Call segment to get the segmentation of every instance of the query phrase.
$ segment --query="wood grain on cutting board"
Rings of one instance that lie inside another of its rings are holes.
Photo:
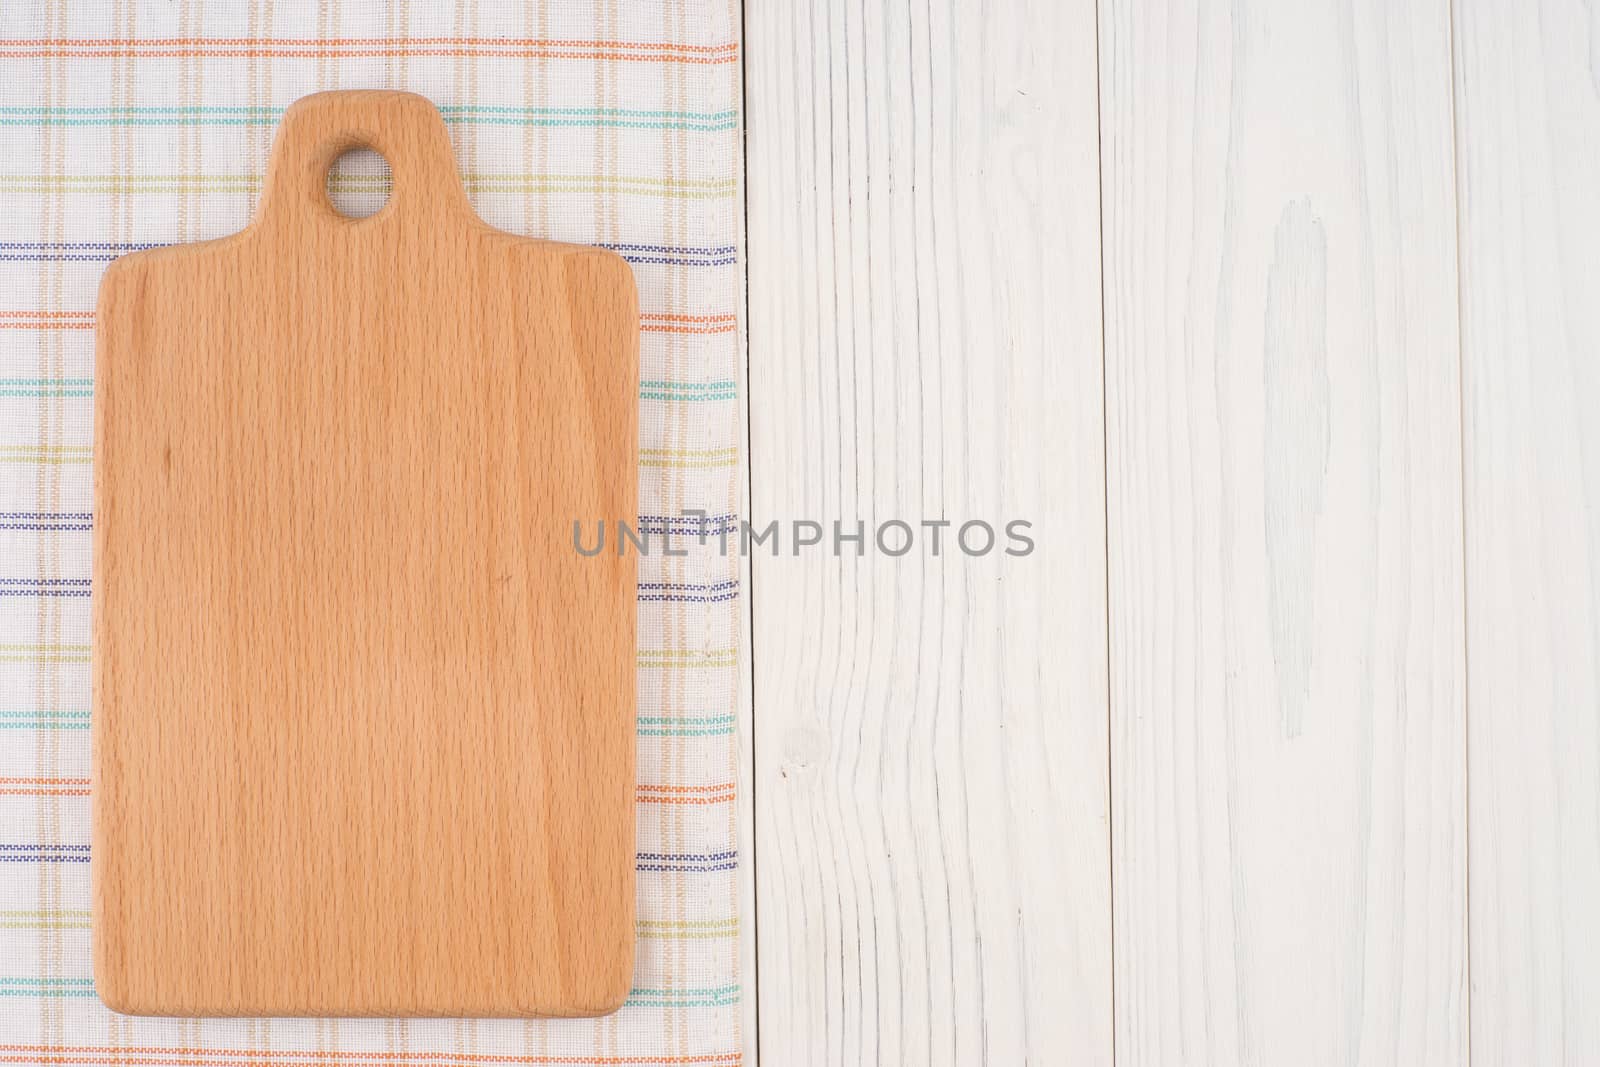
[[[633,555],[584,558],[572,549],[572,522],[636,516],[637,306],[629,266],[610,252],[511,237],[479,222],[462,192],[443,122],[425,99],[401,93],[359,92],[309,96],[285,114],[257,221],[233,238],[130,255],[111,266],[100,291],[96,405],[94,915],[96,991],[113,1009],[147,1014],[338,1015],[587,1015],[617,1008],[629,988],[633,949],[635,566]],[[368,220],[347,220],[328,206],[323,178],[336,156],[357,145],[382,152],[396,175],[390,203]]]

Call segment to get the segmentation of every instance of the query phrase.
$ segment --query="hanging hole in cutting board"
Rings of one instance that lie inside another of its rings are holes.
[[[334,210],[342,216],[352,219],[368,218],[381,210],[392,192],[393,178],[389,163],[381,154],[369,148],[353,148],[339,155],[330,167],[326,180],[327,197]]]

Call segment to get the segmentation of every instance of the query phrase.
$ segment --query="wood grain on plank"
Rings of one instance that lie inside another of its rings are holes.
[[[1458,366],[1448,13],[1443,4],[1392,0],[1152,5],[1106,0],[1100,10],[1106,360],[1117,1060],[1120,1065],[1463,1064],[1466,1053],[1463,621]]]
[[[760,1045],[766,1065],[1110,1063],[1102,420],[1093,4],[848,3],[843,0],[800,0],[746,9],[753,522],[784,522],[783,554],[753,557]],[[954,542],[961,522],[1031,520],[1038,550],[1027,557],[965,556]],[[791,553],[787,523],[795,519],[868,526],[864,558],[849,544]],[[896,518],[914,527],[916,547],[895,559],[871,543],[875,525]],[[950,520],[936,557],[920,521]]]
[[[637,306],[630,268],[611,252],[519,239],[484,226],[465,200],[442,119],[420,96],[364,91],[309,96],[285,113],[258,219],[224,240],[140,253],[113,263],[101,287],[96,383],[93,875],[96,992],[115,1010],[145,1014],[334,1015],[585,1015],[616,1009],[629,988],[633,949],[635,557],[580,558],[570,541],[574,519],[632,519],[636,513]],[[396,175],[389,205],[367,220],[344,219],[327,203],[324,177],[336,156],[357,144],[382,152]]]
[[[1466,502],[1473,1062],[1484,1065],[1600,1063],[1600,674],[1600,524],[1600,422],[1600,203],[1600,11],[1578,1],[1514,4],[1463,0],[1455,6]]]

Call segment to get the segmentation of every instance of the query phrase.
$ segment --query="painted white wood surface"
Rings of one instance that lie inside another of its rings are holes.
[[[1580,0],[1459,0],[1455,7],[1466,491],[1471,863],[1472,1049],[1474,1065],[1584,1065],[1600,1062],[1600,617],[1600,193],[1600,11]]]
[[[1467,1062],[1463,626],[1456,267],[1448,8],[1438,0],[1176,3],[1102,0],[1100,14],[1117,1063],[1126,1067],[1352,1064],[1452,1065]]]
[[[760,1051],[764,1065],[1110,1063],[1111,1055],[1102,415],[1093,0],[982,5],[956,0],[859,5],[849,0],[789,0],[746,7],[752,515],[784,522],[784,555],[752,560]],[[900,559],[789,552],[790,520],[857,520],[1032,520],[1038,550],[1027,558],[962,556],[946,530],[939,558],[918,547]]]

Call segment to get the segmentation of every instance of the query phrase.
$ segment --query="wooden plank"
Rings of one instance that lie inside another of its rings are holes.
[[[1101,8],[1101,41],[1117,1062],[1125,1067],[1183,1064],[1457,1064],[1465,1061],[1464,709],[1458,366],[1448,13],[1443,3],[1377,0],[1288,4],[1106,1]]]
[[[1005,5],[797,0],[749,6],[746,21],[753,516],[782,522],[783,554],[753,557],[760,1046],[765,1064],[1110,1063],[1102,420],[1093,3],[1083,0]],[[790,520],[855,523],[909,522],[918,541],[906,556],[831,554],[831,545],[791,555]],[[964,555],[952,540],[963,521],[1031,520],[1038,549],[1026,557]],[[921,520],[950,520],[937,557]]]
[[[740,588],[746,592],[739,600],[740,647],[747,651],[739,660],[738,717],[737,817],[739,857],[739,972],[741,980],[741,1041],[744,1067],[759,1067],[759,974],[757,946],[758,913],[756,875],[758,864],[758,830],[755,815],[755,714],[753,668],[752,570],[749,557],[741,554],[738,565]],[[738,395],[741,399],[740,454],[746,458],[736,508],[738,516],[747,517],[751,514],[752,471],[748,459],[751,453],[750,420],[750,352],[747,320],[741,323],[744,360],[738,368]],[[748,241],[745,229],[746,220],[741,213],[739,241],[742,263],[749,265]],[[741,111],[741,124],[747,119]]]
[[[1600,153],[1600,109],[1595,78],[1596,13],[1576,0],[1523,4],[1467,0],[1456,5],[1458,177],[1460,199],[1470,731],[1469,741],[1473,1062],[1478,1065],[1585,1064],[1600,1061],[1600,681],[1595,667],[1600,650],[1600,529],[1594,517],[1600,494],[1600,259]]]
[[[94,681],[94,919],[96,992],[118,1012],[192,1015],[598,1015],[616,1010],[628,994],[634,956],[635,557],[574,552],[572,522],[637,516],[638,307],[630,266],[613,252],[514,237],[484,225],[466,201],[441,115],[420,95],[373,91],[313,94],[288,108],[276,139],[260,212],[245,231],[223,239],[120,258],[104,275],[97,312]],[[360,222],[338,215],[324,194],[328,166],[352,144],[371,145],[393,164],[396,184],[384,209]]]

